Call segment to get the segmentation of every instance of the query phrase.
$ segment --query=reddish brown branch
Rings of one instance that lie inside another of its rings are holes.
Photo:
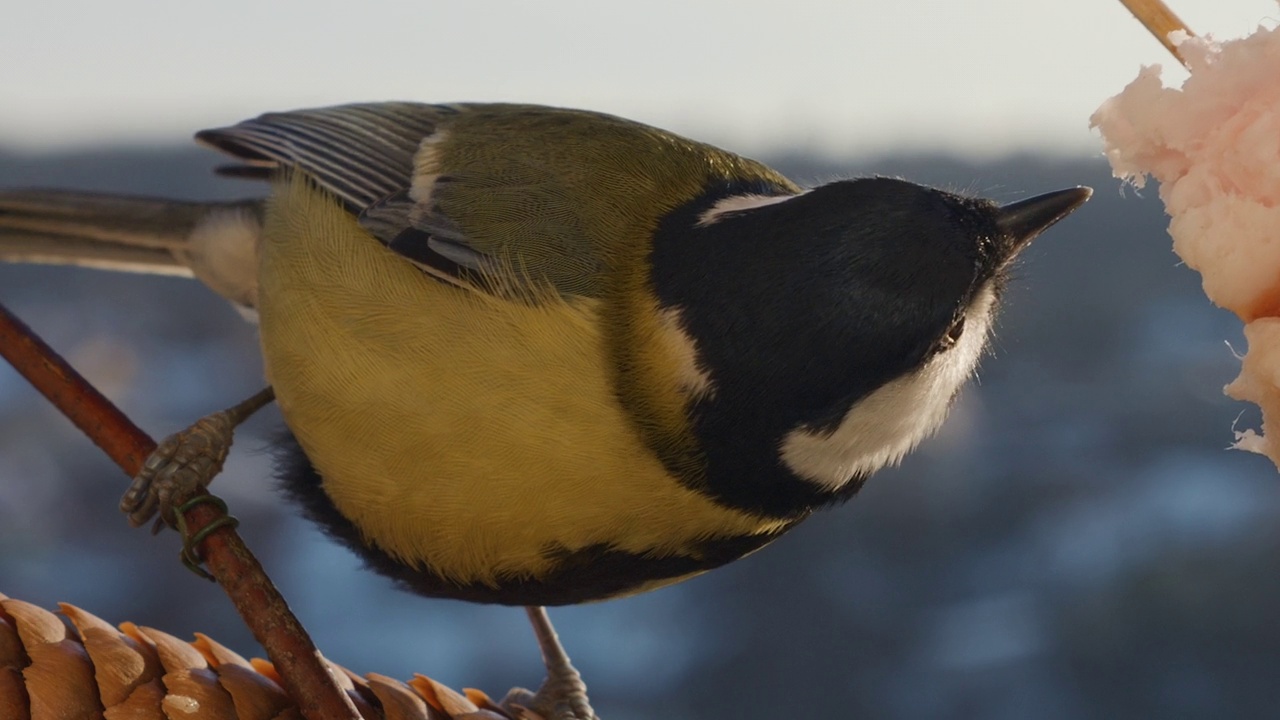
[[[156,447],[155,442],[38,337],[20,320],[0,305],[0,353],[16,370],[96,444],[130,477],[137,474],[146,458]]]
[[[285,689],[308,720],[350,720],[359,717],[349,698],[334,684],[312,641],[234,529],[224,526],[211,533],[198,548],[205,564],[232,601],[240,615],[279,672]],[[137,474],[147,456],[155,449],[156,443],[10,312],[0,304],[0,354],[131,477]],[[208,503],[200,503],[183,514],[192,537],[225,514]]]

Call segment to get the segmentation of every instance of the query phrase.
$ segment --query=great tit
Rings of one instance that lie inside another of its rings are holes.
[[[272,181],[267,201],[197,203],[45,191],[0,192],[0,258],[190,273],[233,302],[257,313],[267,374],[289,430],[282,482],[308,513],[378,570],[423,595],[501,604],[558,605],[622,596],[677,582],[754,552],[820,509],[849,499],[875,470],[895,463],[938,427],[984,351],[1011,262],[1032,238],[1085,202],[1089,188],[1070,188],[1004,206],[884,176],[841,180],[807,190],[755,161],[642,124],[594,112],[505,104],[432,105],[402,102],[352,105],[270,114],[196,136],[239,160],[222,172]]]

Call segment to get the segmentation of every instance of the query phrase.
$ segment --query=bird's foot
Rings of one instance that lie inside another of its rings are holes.
[[[176,527],[175,507],[203,493],[204,489],[221,470],[231,445],[235,427],[274,398],[273,390],[269,387],[247,400],[229,409],[206,416],[185,430],[171,435],[161,442],[147,459],[120,501],[120,507],[133,527],[140,527],[159,514],[155,530],[159,531],[161,522]]]
[[[131,526],[141,527],[158,514],[160,520],[172,527],[175,523],[174,509],[175,499],[191,497],[201,492],[222,468],[232,440],[232,429],[224,413],[216,413],[200,420],[187,429],[171,435],[161,442],[147,459],[122,498],[119,507],[127,516]]]
[[[599,720],[590,705],[586,693],[586,688],[579,676],[576,680],[576,686],[566,685],[548,678],[536,693],[523,688],[515,688],[508,692],[500,705],[504,712],[519,720]]]
[[[547,677],[536,693],[520,688],[512,689],[500,704],[504,711],[521,720],[600,720],[589,704],[586,686],[579,672],[573,667],[556,634],[544,609],[540,607],[528,607],[527,611],[546,665]]]

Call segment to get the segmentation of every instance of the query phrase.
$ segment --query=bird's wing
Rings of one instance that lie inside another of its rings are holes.
[[[562,296],[600,297],[608,270],[643,258],[658,220],[671,210],[713,191],[788,194],[799,191],[790,181],[759,163],[638,123],[598,113],[521,105],[435,105],[408,103],[377,103],[268,114],[230,127],[200,132],[197,138],[248,163],[229,170],[232,174],[258,176],[279,165],[297,168],[340,198],[364,227],[398,253],[435,274],[498,292],[548,289]]]

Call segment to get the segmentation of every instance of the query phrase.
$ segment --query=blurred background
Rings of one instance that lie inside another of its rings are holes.
[[[995,349],[941,433],[895,470],[878,474],[849,505],[821,515],[752,557],[676,587],[626,600],[551,612],[607,720],[636,718],[819,717],[917,718],[1274,717],[1280,705],[1280,630],[1271,613],[1280,603],[1280,483],[1270,461],[1228,450],[1232,427],[1257,427],[1257,412],[1220,394],[1238,370],[1239,322],[1203,299],[1196,274],[1176,264],[1154,187],[1138,193],[1110,177],[1087,116],[1147,63],[1163,63],[1172,82],[1182,79],[1174,63],[1116,1],[1069,4],[992,0],[971,3],[683,2],[253,3],[235,0],[204,6],[124,0],[20,5],[0,24],[0,186],[52,186],[197,198],[228,198],[260,193],[259,186],[211,177],[217,156],[187,146],[190,132],[275,109],[368,99],[519,100],[592,108],[647,121],[757,157],[807,183],[879,172],[1008,201],[1078,183],[1098,190],[1090,204],[1030,248],[1009,294]],[[249,655],[259,652],[220,591],[180,567],[177,537],[130,530],[114,508],[126,479],[12,372],[0,367],[0,592],[45,606],[71,601],[113,622],[131,620],[184,636],[200,630]],[[415,672],[500,695],[513,683],[536,687],[542,673],[523,612],[403,595],[304,522],[274,492],[267,441],[281,421],[271,410],[249,424],[215,490],[229,501],[245,535],[327,656],[355,670],[406,677]],[[28,266],[0,266],[0,297],[157,438],[257,391],[261,376],[254,328],[194,281]],[[1174,8],[1195,29],[1230,38],[1278,15],[1272,0],[1181,0]]]

